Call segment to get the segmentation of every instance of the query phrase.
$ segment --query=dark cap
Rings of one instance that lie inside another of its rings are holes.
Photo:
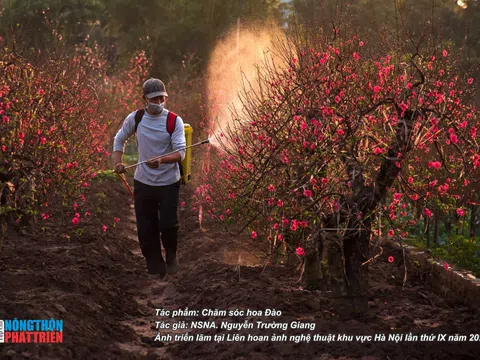
[[[158,79],[152,78],[148,80],[143,84],[143,92],[146,97],[150,99],[153,98],[160,96],[168,96],[167,92],[166,91],[164,83],[160,80]]]

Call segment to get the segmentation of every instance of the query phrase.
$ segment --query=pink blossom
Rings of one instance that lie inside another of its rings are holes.
[[[80,221],[79,217],[74,217],[72,220],[72,224],[73,224],[75,225],[79,223]]]
[[[283,201],[279,199],[277,202],[277,206],[279,207],[283,207],[284,206],[284,202]]]
[[[377,93],[381,91],[381,87],[377,85],[377,86],[374,87],[374,92]]]
[[[281,234],[279,234],[277,238],[280,242],[281,241],[283,240],[283,235]]]
[[[107,226],[103,225],[102,227],[102,231],[105,232],[107,231]]]
[[[394,230],[390,229],[388,232],[388,236],[391,237],[393,237],[394,233]]]
[[[393,256],[389,256],[388,258],[388,262],[393,263],[394,261],[394,257]]]
[[[408,179],[408,183],[411,184],[412,184],[414,180],[413,177],[409,177]]]
[[[296,254],[296,255],[300,256],[304,256],[305,254],[305,252],[303,248],[301,247],[297,247],[296,252],[295,250]]]
[[[310,197],[312,196],[312,191],[310,190],[305,189],[303,193],[305,195],[303,196]]]
[[[257,237],[257,232],[256,231],[252,231],[251,237],[253,238],[251,239],[256,239]]]
[[[43,137],[41,139],[41,143],[43,146],[46,142],[46,139],[47,138]]]
[[[84,187],[88,187],[89,186],[88,182],[84,182],[82,186]]]
[[[396,200],[400,200],[401,199],[403,195],[400,193],[395,193],[394,195],[394,199]]]
[[[114,218],[114,222],[117,223],[120,221],[120,218]]]
[[[338,135],[343,136],[345,133],[343,129],[338,129],[337,132]]]
[[[427,208],[425,208],[423,213],[424,213],[425,216],[429,218],[432,216],[432,212]]]
[[[456,134],[450,134],[450,139],[453,144],[457,144],[458,140],[458,139]]]
[[[434,167],[432,168],[439,169],[441,167],[441,163],[437,161],[433,162],[429,162],[428,164],[428,167],[430,168]]]
[[[353,54],[353,58],[357,61],[361,58],[360,57],[358,53],[354,52]]]
[[[375,155],[378,155],[383,153],[384,151],[385,150],[377,147],[375,147],[374,150]]]
[[[296,231],[298,228],[298,222],[297,220],[293,220],[290,226],[290,228],[292,231]]]
[[[274,192],[275,190],[275,186],[272,184],[271,183],[268,187],[268,189],[270,192]]]
[[[459,208],[456,210],[457,215],[459,216],[463,216],[465,215],[465,211],[463,209]]]
[[[359,44],[360,47],[364,46],[364,42],[362,41],[360,41]]]
[[[278,223],[276,223],[273,225],[273,229],[276,229],[274,230],[278,229],[279,226]]]
[[[473,83],[474,79],[473,78],[469,78],[468,80],[468,84],[471,85]]]
[[[85,215],[86,217],[92,215],[88,212],[86,212]]]
[[[335,96],[335,101],[336,103],[340,103],[341,99],[339,96]]]
[[[446,261],[444,264],[444,269],[448,271],[449,269],[449,265]]]
[[[444,57],[447,57],[448,54],[446,50],[443,50],[442,53]]]

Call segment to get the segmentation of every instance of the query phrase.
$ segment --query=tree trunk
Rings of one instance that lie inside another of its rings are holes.
[[[424,231],[426,235],[427,248],[430,248],[430,225],[428,217],[424,215]]]
[[[470,228],[470,238],[475,238],[476,234],[476,224],[477,208],[476,206],[472,204],[470,208],[471,209]]]
[[[306,284],[306,289],[311,290],[326,290],[326,280],[324,272],[322,268],[323,252],[323,241],[320,235],[317,235],[318,237],[315,242],[315,250],[307,255],[305,259],[305,273],[304,273]]]
[[[370,240],[368,231],[352,231],[342,239],[340,234],[329,234],[328,240],[327,251],[329,287],[333,294],[335,311],[341,318],[346,318],[357,317],[365,315],[368,309],[368,299],[367,295],[368,287],[368,265],[361,266],[366,261],[365,254],[368,254]]]
[[[350,301],[350,307],[346,315],[355,317],[365,315],[368,309],[368,299],[367,295],[368,287],[368,264],[361,265],[367,260],[365,255],[369,253],[370,238],[369,233],[366,229],[359,229],[364,231],[362,231],[352,234],[344,239],[344,250],[346,274],[347,286],[347,295]]]
[[[343,251],[343,240],[338,233],[329,233],[327,236],[327,253],[328,271],[330,282],[330,289],[332,292],[332,296],[334,300],[335,311],[340,316],[348,316],[351,312],[352,306],[348,298],[345,277],[345,271]]]
[[[449,238],[451,236],[452,226],[452,225],[449,214],[448,214],[446,219],[444,221],[445,229]]]
[[[436,246],[438,246],[439,242],[438,240],[439,236],[439,214],[437,211],[434,216],[434,230],[433,241]]]

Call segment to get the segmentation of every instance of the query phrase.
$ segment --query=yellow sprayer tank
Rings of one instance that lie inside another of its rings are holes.
[[[182,165],[183,175],[182,181],[184,184],[188,184],[191,180],[191,165],[192,157],[191,153],[192,149],[188,148],[185,153],[185,157],[181,164]],[[184,124],[184,128],[186,141],[186,145],[187,147],[192,145],[192,138],[193,128],[188,124]]]

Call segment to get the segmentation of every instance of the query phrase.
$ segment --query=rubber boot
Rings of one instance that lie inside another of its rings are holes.
[[[178,240],[178,230],[175,228],[171,229],[168,229],[162,232],[162,243],[166,251],[166,261],[167,273],[174,274],[178,272],[177,250]]]
[[[159,254],[151,255],[146,258],[147,268],[147,273],[151,275],[160,275],[160,278],[163,278],[166,274],[167,271],[165,262],[161,253]]]

